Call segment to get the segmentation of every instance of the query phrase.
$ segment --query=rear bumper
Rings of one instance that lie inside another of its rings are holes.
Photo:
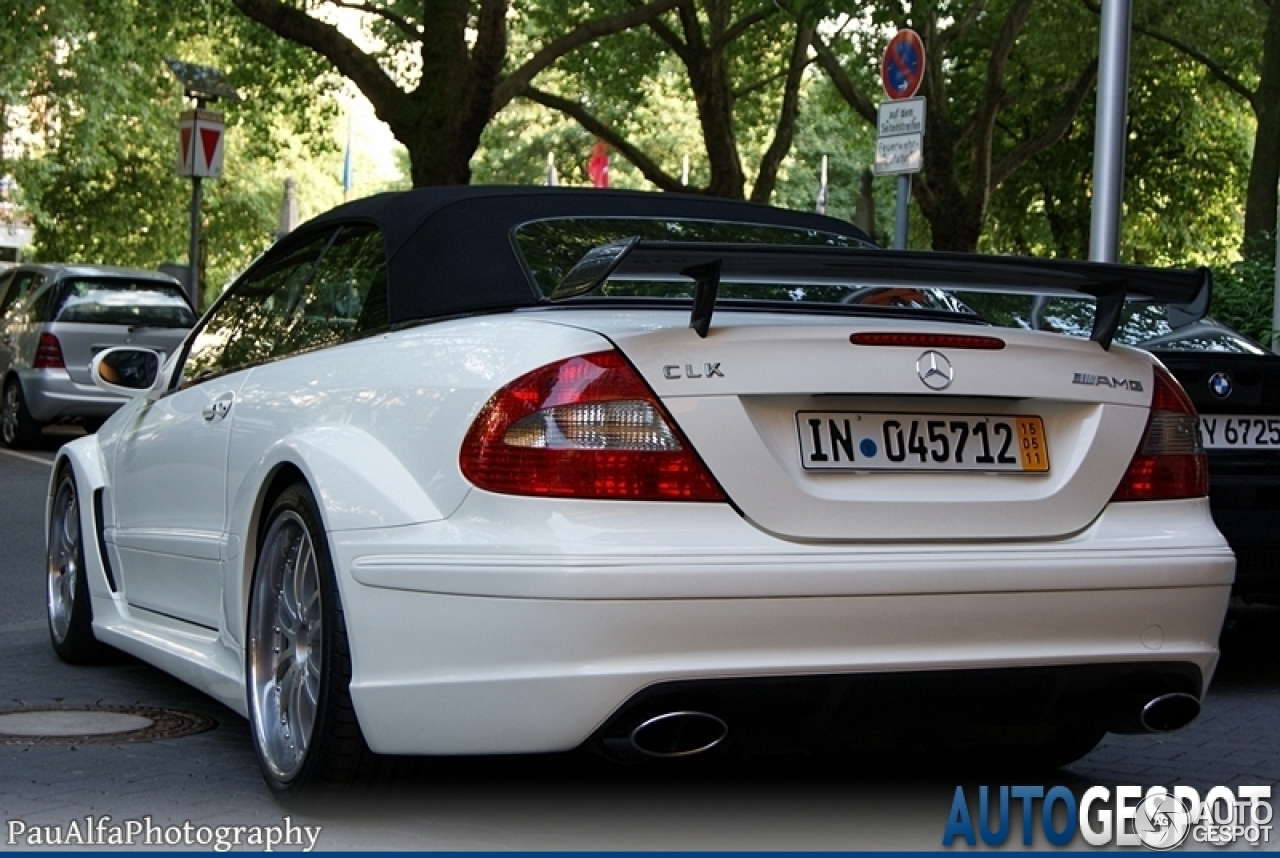
[[[353,655],[353,699],[370,747],[385,753],[454,754],[559,751],[579,746],[640,692],[663,684],[776,677],[873,676],[1034,668],[1055,672],[1090,665],[1181,665],[1206,685],[1217,662],[1217,639],[1229,596],[1234,559],[1211,523],[1205,501],[1113,505],[1087,532],[1052,544],[996,546],[806,546],[784,543],[761,534],[724,506],[660,505],[641,516],[616,503],[524,502],[525,517],[497,514],[495,507],[518,502],[474,493],[451,520],[427,526],[332,533]],[[496,532],[491,521],[522,522]]]
[[[65,370],[31,370],[19,374],[28,409],[33,419],[42,423],[71,418],[106,419],[128,400],[124,398],[111,395],[91,384],[80,384],[74,381]]]

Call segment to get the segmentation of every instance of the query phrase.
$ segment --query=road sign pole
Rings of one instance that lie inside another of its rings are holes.
[[[188,291],[193,306],[199,313],[201,302],[199,283],[199,256],[200,222],[202,199],[202,180],[199,176],[192,178],[193,186],[190,209],[190,235],[189,258]]]
[[[910,172],[898,175],[897,182],[897,195],[895,217],[895,231],[893,249],[900,250],[907,249],[909,226],[909,205],[912,181]]]
[[[199,255],[200,225],[202,202],[202,178],[197,171],[193,171],[193,183],[190,210],[190,228],[188,292],[193,307],[199,312],[201,307],[199,272]],[[192,157],[193,162],[197,159],[195,136],[198,132],[198,125],[193,128]],[[195,101],[197,115],[205,106],[205,99],[197,97]]]
[[[893,248],[900,251],[907,248],[909,233],[909,209],[912,183],[911,174],[922,169],[926,113],[924,97],[916,97],[926,69],[925,46],[918,34],[909,29],[901,29],[891,38],[881,61],[881,83],[890,102],[881,103],[878,110],[875,167],[877,174],[897,174],[897,188]]]
[[[202,297],[200,287],[200,228],[203,177],[220,178],[222,173],[225,123],[222,113],[205,110],[206,105],[224,99],[235,103],[243,100],[217,69],[169,58],[165,61],[171,72],[183,84],[184,96],[194,99],[195,109],[179,115],[179,153],[177,171],[180,177],[191,177],[193,182],[190,210],[190,235],[187,290],[193,306],[199,311]]]

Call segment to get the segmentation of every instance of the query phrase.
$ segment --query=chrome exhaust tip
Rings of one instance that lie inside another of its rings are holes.
[[[1191,723],[1199,715],[1201,707],[1200,702],[1195,696],[1185,693],[1170,693],[1153,698],[1143,706],[1139,718],[1142,728],[1148,732],[1167,732],[1180,729]]]
[[[663,714],[647,719],[632,730],[629,737],[630,746],[647,757],[672,758],[691,756],[711,750],[722,743],[728,734],[728,726],[722,719],[706,713],[690,711],[677,711]]]

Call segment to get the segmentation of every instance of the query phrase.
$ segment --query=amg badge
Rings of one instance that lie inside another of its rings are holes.
[[[1135,392],[1142,392],[1144,388],[1140,380],[1132,379],[1118,378],[1085,373],[1075,373],[1071,383],[1092,386],[1104,386],[1119,389],[1125,389]]]

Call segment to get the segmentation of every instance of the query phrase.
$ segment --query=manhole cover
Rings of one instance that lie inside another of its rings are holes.
[[[218,725],[214,719],[198,714],[153,707],[94,705],[90,706],[60,706],[0,711],[0,743],[48,745],[135,743],[183,737],[212,729]]]

